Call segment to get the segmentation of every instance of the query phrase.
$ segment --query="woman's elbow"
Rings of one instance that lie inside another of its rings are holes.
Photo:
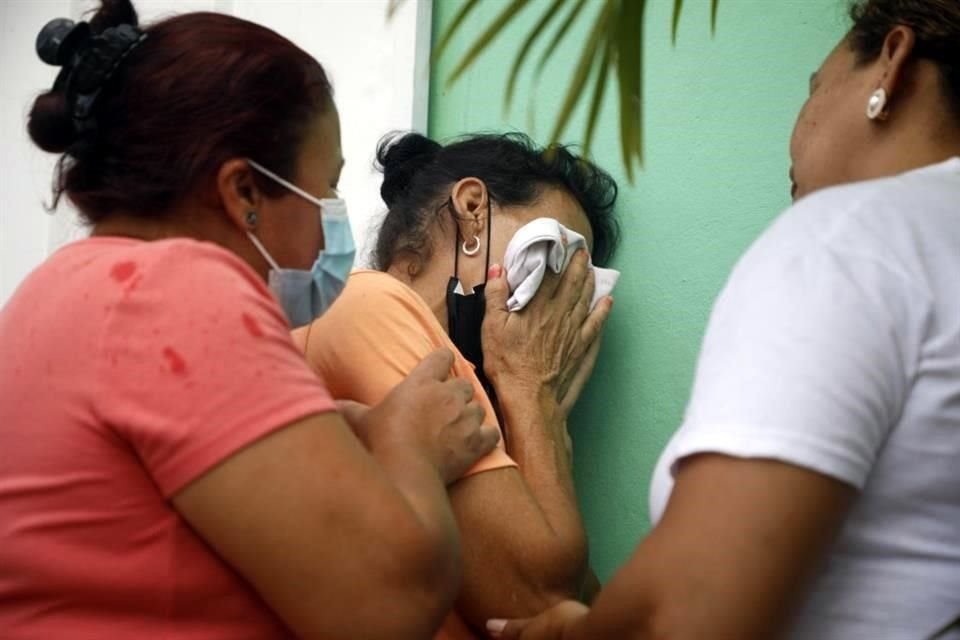
[[[384,626],[383,638],[396,639],[408,638],[421,640],[432,636],[451,609],[462,580],[462,565],[459,546],[450,544],[449,540],[438,540],[435,536],[423,535],[396,545],[395,563],[377,591],[380,601],[379,616]]]

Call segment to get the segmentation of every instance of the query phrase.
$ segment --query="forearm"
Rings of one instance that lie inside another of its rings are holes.
[[[424,608],[420,609],[426,616],[435,615],[441,620],[451,606],[462,577],[460,538],[445,487],[435,467],[413,450],[401,446],[372,451],[374,458],[405,500],[416,518],[418,527],[422,534],[417,552],[410,554],[420,558],[416,568],[421,569],[413,575],[398,577],[397,588],[410,594],[419,583],[425,601]]]
[[[566,421],[557,404],[545,390],[529,392],[515,385],[504,385],[506,391],[498,394],[500,409],[504,420],[507,451],[517,463],[527,486],[554,532],[558,535],[573,535],[584,538],[583,527],[578,508],[572,472],[572,461],[566,446]]]
[[[552,398],[545,392],[523,392],[519,386],[512,386],[512,390],[498,396],[505,425],[507,450],[517,463],[526,491],[513,499],[530,501],[541,521],[540,526],[528,526],[529,535],[541,537],[540,545],[554,551],[546,560],[552,569],[553,585],[558,592],[572,593],[575,598],[582,592],[587,571],[587,540],[577,503],[572,473],[572,463],[566,442],[566,422]]]

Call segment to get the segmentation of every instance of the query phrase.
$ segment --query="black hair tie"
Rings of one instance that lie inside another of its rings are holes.
[[[54,90],[64,92],[75,130],[79,135],[96,129],[94,114],[96,102],[102,90],[114,75],[125,58],[145,39],[147,34],[134,25],[123,24],[105,29],[102,33],[94,35],[88,23],[84,22],[75,23],[69,19],[59,18],[47,23],[37,36],[36,50],[40,59],[50,65],[63,67],[54,82]]]

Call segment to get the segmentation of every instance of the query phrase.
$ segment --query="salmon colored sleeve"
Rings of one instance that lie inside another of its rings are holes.
[[[139,258],[117,262],[103,279],[105,287],[119,287],[100,330],[99,357],[91,366],[97,378],[96,414],[132,448],[165,497],[169,497],[242,448],[305,417],[336,410],[331,396],[308,367],[290,339],[289,324],[259,276],[236,256],[214,245],[179,240],[151,243]]]
[[[294,332],[294,343],[304,351],[307,361],[320,377],[334,398],[352,400],[370,405],[377,404],[416,367],[425,356],[439,348],[450,348],[456,355],[451,375],[469,380],[486,413],[486,422],[500,428],[493,408],[470,364],[459,354],[426,304],[412,289],[388,274],[371,271],[359,271],[351,275],[344,290],[331,308],[311,324]],[[478,462],[465,476],[489,470],[517,466],[504,450],[502,440],[497,448]]]

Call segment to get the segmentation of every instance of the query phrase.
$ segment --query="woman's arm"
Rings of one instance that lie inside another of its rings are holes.
[[[460,380],[445,381],[452,361],[450,353],[437,353],[428,358],[392,395],[364,415],[359,430],[366,435],[372,457],[335,412],[306,418],[255,442],[188,485],[173,497],[174,506],[210,545],[249,582],[292,631],[302,637],[423,639],[437,629],[455,596],[460,577],[458,536],[448,504],[445,485],[493,447],[497,438],[494,428],[480,429],[482,414]]]
[[[588,308],[593,291],[592,275],[585,255],[578,255],[563,276],[548,276],[536,297],[522,313],[506,313],[507,286],[501,270],[494,268],[486,286],[487,312],[484,328],[485,371],[497,390],[497,397],[504,423],[507,448],[519,468],[479,474],[453,485],[451,497],[464,540],[464,583],[457,609],[476,627],[482,629],[485,619],[505,610],[516,616],[532,615],[563,599],[583,597],[586,587],[595,592],[597,584],[587,565],[587,541],[576,500],[565,415],[589,374],[595,360],[600,331],[610,311],[610,300],[603,301],[591,315]]]
[[[489,625],[494,637],[525,640],[649,639],[691,640],[703,638],[771,638],[784,630],[801,600],[805,587],[826,553],[857,492],[851,486],[800,467],[772,461],[741,459],[706,453],[683,462],[663,520],[639,546],[629,561],[606,586],[591,610],[566,603],[533,620],[512,622],[499,634],[500,621]]]

